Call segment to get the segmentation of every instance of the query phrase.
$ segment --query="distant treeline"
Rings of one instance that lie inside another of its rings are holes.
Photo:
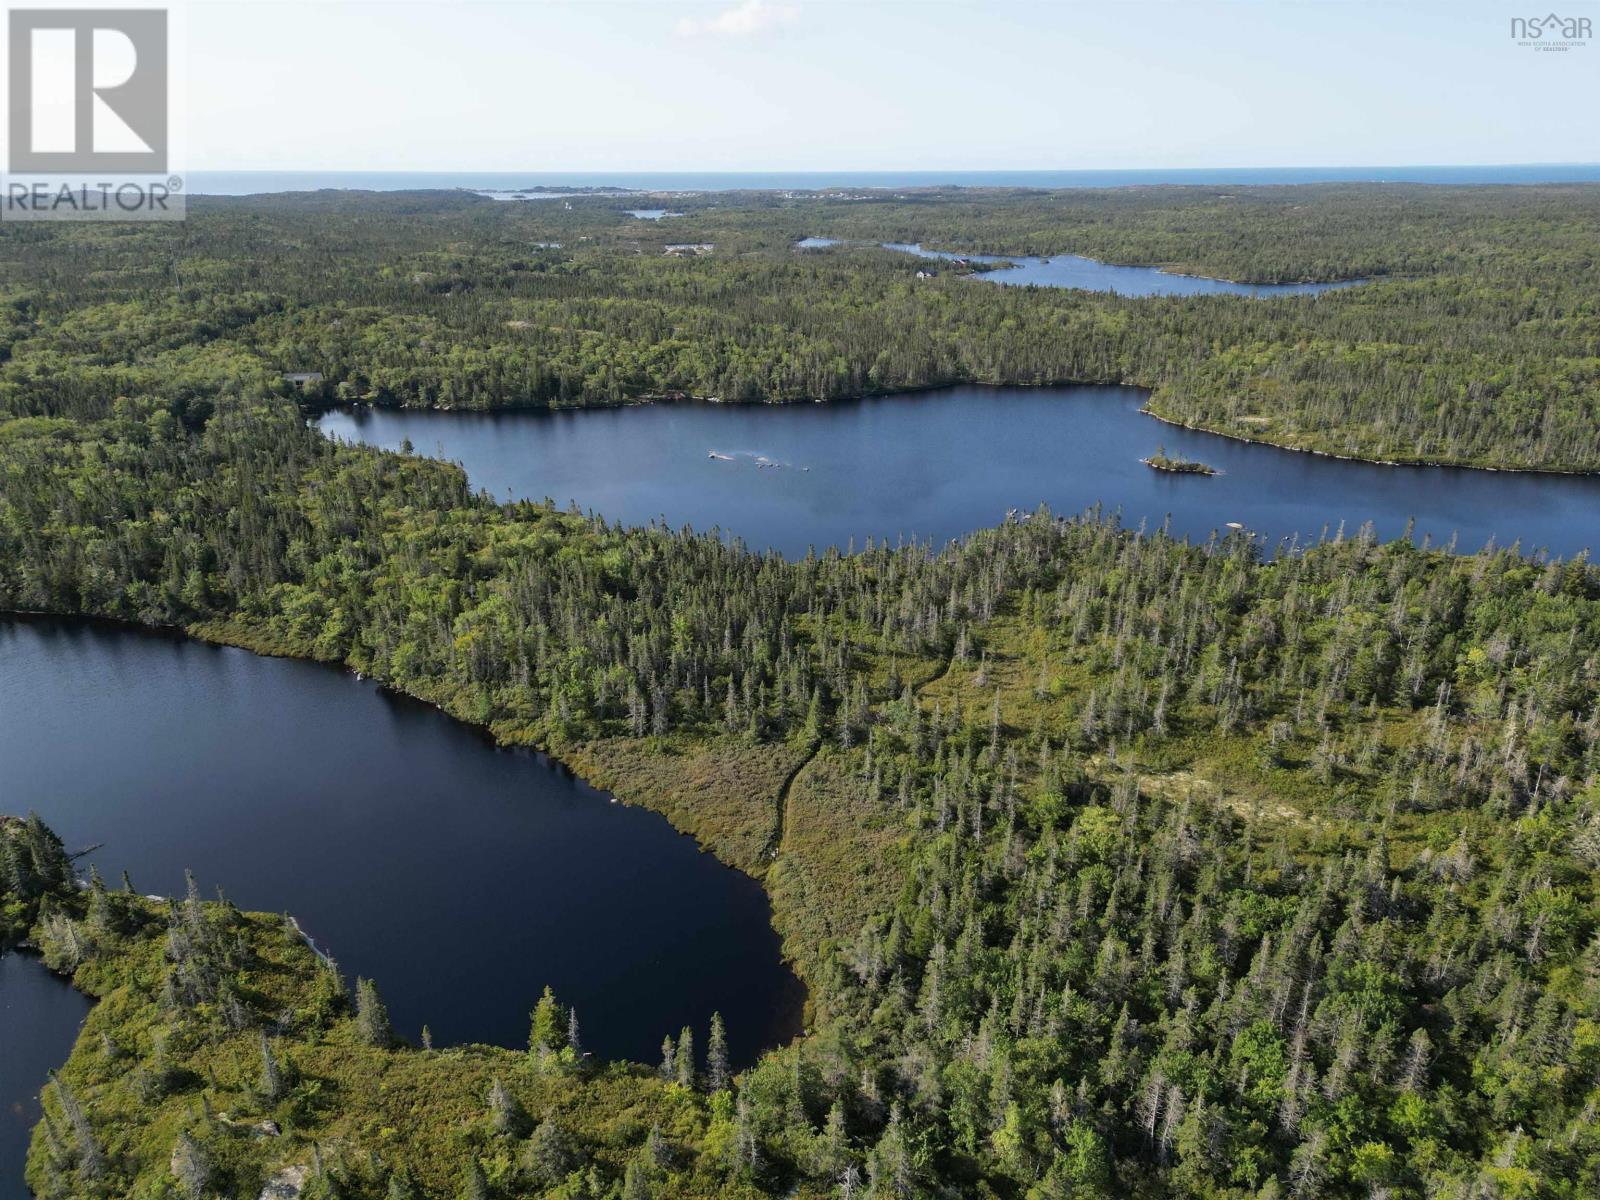
[[[308,400],[467,408],[612,404],[677,393],[745,402],[821,400],[969,381],[993,383],[1129,382],[1154,388],[1153,409],[1172,420],[1281,444],[1382,460],[1600,470],[1600,186],[1475,188],[1332,185],[1300,188],[1171,188],[1059,193],[942,191],[863,201],[788,199],[758,192],[706,197],[665,222],[639,222],[608,197],[513,205],[453,192],[198,199],[182,227],[39,226],[5,231],[0,320],[0,405],[15,415],[41,411],[46,396],[94,412],[120,391],[202,396],[235,380],[272,381],[289,372],[320,373]],[[917,262],[868,245],[796,253],[796,240],[816,233],[1002,253],[1077,253],[1248,280],[1367,279],[1370,283],[1318,297],[1129,298],[1052,289],[1002,289],[947,274],[916,281]],[[668,242],[712,242],[715,253],[682,259],[662,253]]]

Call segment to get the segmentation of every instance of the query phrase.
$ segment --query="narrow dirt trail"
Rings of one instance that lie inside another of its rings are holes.
[[[790,825],[788,810],[793,787],[800,774],[810,765],[820,751],[822,743],[819,739],[813,743],[805,756],[788,774],[781,786],[776,799],[774,828],[764,856],[767,862],[775,862],[781,855]]]
[[[776,799],[774,829],[763,856],[768,864],[776,862],[782,855],[790,827],[789,807],[794,786],[799,777],[820,753],[823,743],[819,738],[811,746],[808,752],[783,781]],[[913,687],[913,696],[919,698],[925,690],[944,679],[955,665],[955,655],[953,651],[945,657],[942,668]]]

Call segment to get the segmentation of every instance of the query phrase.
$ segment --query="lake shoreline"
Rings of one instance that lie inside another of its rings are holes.
[[[1600,502],[1600,474],[1562,470],[1485,470],[1465,462],[1382,462],[1276,443],[1254,427],[1240,435],[1190,427],[1165,413],[1185,400],[1181,392],[1123,384],[1030,382],[1025,384],[956,383],[817,403],[743,403],[676,396],[655,402],[637,398],[626,415],[609,405],[586,416],[549,417],[545,408],[473,410],[441,416],[425,406],[367,405],[324,413],[320,430],[343,443],[426,454],[459,464],[480,497],[540,504],[602,517],[619,527],[698,530],[792,561],[829,546],[916,542],[939,548],[1001,523],[1006,510],[1046,507],[1068,516],[1099,506],[1134,523],[1173,519],[1179,535],[1202,539],[1232,520],[1284,538],[1315,538],[1322,525],[1373,523],[1380,539],[1399,537],[1409,523],[1441,545],[1523,544],[1566,557],[1595,546],[1590,510]],[[1171,476],[1139,464],[1163,440],[1172,456],[1207,463],[1218,472],[1213,490],[1172,492]],[[707,447],[792,468],[758,472],[734,464],[706,467]],[[1427,472],[1375,467],[1458,468]]]
[[[1334,290],[1376,281],[1377,277],[1362,276],[1345,279],[1240,279],[1195,271],[1178,269],[1177,265],[1152,262],[1122,262],[1073,251],[1059,251],[1048,254],[1010,254],[988,251],[943,250],[917,243],[922,250],[940,254],[996,260],[993,265],[999,267],[1016,267],[1018,259],[1043,261],[1059,257],[1073,258],[1106,267],[1153,270],[1177,278],[1227,284],[1240,287],[1289,287],[1307,285],[1324,286]]]
[[[1600,470],[1529,466],[1503,467],[1457,461],[1426,459],[1377,459],[1294,445],[1259,437],[1252,437],[1164,415],[1151,406],[1157,389],[1146,389],[1152,397],[1140,413],[1172,427],[1248,444],[1335,460],[1380,467],[1423,470],[1428,469],[1473,471],[1507,475],[1549,476],[1584,478],[1600,477]]]
[[[504,737],[490,725],[453,712],[446,704],[396,685],[348,661],[281,646],[264,637],[255,637],[226,621],[204,622],[191,626],[152,623],[94,613],[0,608],[0,622],[43,623],[64,621],[92,625],[112,632],[158,638],[174,644],[193,642],[214,647],[241,650],[262,658],[315,664],[371,684],[388,696],[426,707],[479,736],[490,749],[533,753],[557,770],[585,784],[614,802],[666,816],[661,810],[592,783],[556,749],[542,742]],[[720,857],[693,833],[673,823],[673,829],[724,866],[761,882],[765,872],[754,872]]]
[[[302,402],[301,407],[314,421],[331,412],[377,411],[482,415],[543,413],[566,414],[592,410],[607,411],[684,404],[758,409],[860,403],[970,387],[1033,390],[1053,388],[1129,388],[1147,393],[1141,413],[1172,427],[1242,443],[1365,465],[1395,468],[1450,469],[1512,475],[1600,478],[1600,469],[1527,466],[1499,466],[1446,459],[1387,459],[1348,454],[1296,445],[1185,421],[1157,411],[1159,385],[1119,380],[1060,379],[1015,382],[974,379],[960,379],[905,387],[871,389],[826,399],[799,397],[753,400],[736,400],[687,392],[647,393],[617,401],[555,407],[544,404],[507,404],[481,408],[444,405],[412,405],[372,400]]]
[[[1329,290],[1342,290],[1388,277],[1366,276],[1332,279],[1293,279],[1253,280],[1206,274],[1197,270],[1180,270],[1177,265],[1149,262],[1120,262],[1073,251],[1058,251],[1045,254],[1021,254],[989,251],[941,249],[919,243],[878,243],[879,247],[926,258],[965,260],[970,263],[987,264],[996,267],[1017,267],[1028,262],[1047,265],[1052,258],[1068,258],[1106,268],[1151,271],[1176,278],[1223,284],[1243,288],[1292,288],[1317,287]],[[1071,285],[1044,283],[1030,286],[1067,287]],[[833,244],[853,244],[843,239],[836,239]],[[1269,299],[1275,297],[1259,296],[1253,299]],[[861,242],[855,245],[867,245],[871,243]]]
[[[24,939],[0,950],[0,995],[5,998],[5,1018],[0,1025],[0,1141],[0,1197],[13,1200],[33,1197],[24,1180],[24,1165],[33,1136],[42,1119],[42,1096],[49,1083],[49,1071],[63,1067],[79,1044],[98,999],[74,984],[72,977],[50,968],[38,948]]]
[[[804,972],[802,960],[785,946],[785,932],[776,925],[776,910],[766,881],[774,862],[761,863],[759,871],[719,854],[700,836],[676,822],[665,809],[595,783],[556,750],[543,742],[502,735],[491,726],[454,712],[447,703],[388,682],[359,665],[278,643],[226,621],[202,622],[189,626],[145,622],[102,614],[38,610],[0,609],[0,623],[79,623],[115,633],[157,639],[174,645],[190,643],[244,651],[257,657],[313,664],[371,683],[385,696],[427,709],[474,734],[490,751],[533,754],[549,768],[590,788],[605,801],[648,812],[662,819],[675,834],[692,842],[699,854],[709,856],[718,866],[751,879],[760,888],[769,908],[768,926],[779,936],[779,960],[799,984],[800,996],[793,1032],[786,1041],[764,1049],[777,1049],[807,1035],[811,1027],[814,989]],[[295,930],[310,950],[321,959],[335,958],[331,948],[321,947],[292,914],[288,916]],[[20,945],[0,948],[0,954],[27,947]]]

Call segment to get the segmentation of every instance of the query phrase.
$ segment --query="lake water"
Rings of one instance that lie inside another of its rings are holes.
[[[1118,265],[1076,255],[1044,257],[961,254],[924,248],[920,243],[880,243],[885,248],[932,260],[948,262],[1011,264],[972,277],[1005,286],[1035,286],[1086,290],[1133,296],[1181,296],[1219,294],[1261,298],[1292,295],[1314,295],[1331,290],[1353,286],[1363,280],[1259,284],[1172,273],[1156,267]],[[796,248],[804,251],[821,250],[842,244],[839,239],[813,235],[795,242]]]
[[[1042,257],[957,254],[922,248],[921,244],[885,243],[884,247],[935,260],[1012,264],[973,277],[1005,286],[1038,286],[1079,289],[1133,296],[1182,296],[1215,294],[1238,295],[1258,298],[1292,295],[1312,295],[1353,285],[1362,281],[1306,282],[1279,284],[1254,284],[1167,272],[1155,267],[1116,265],[1074,255]],[[830,244],[829,239],[811,238],[798,244],[809,248]]]
[[[437,1044],[479,1041],[525,1046],[529,1012],[546,983],[577,1008],[587,1048],[601,1057],[655,1061],[663,1036],[691,1023],[703,1036],[713,1010],[723,1012],[734,1057],[742,1064],[798,1032],[804,991],[781,959],[766,897],[756,881],[721,864],[653,812],[618,804],[537,754],[496,749],[476,730],[336,669],[89,622],[0,620],[0,750],[7,812],[38,811],[72,850],[103,842],[88,858],[114,887],[125,868],[141,893],[182,894],[184,868],[193,867],[207,896],[219,887],[244,908],[290,912],[347,973],[376,979],[399,1031],[415,1040],[427,1022]],[[29,1020],[45,1020],[35,1006],[60,1001],[59,988],[15,993]],[[10,1011],[0,1031],[0,1062],[14,1055]],[[15,974],[8,958],[2,1003],[13,1006]],[[62,1062],[70,1036],[44,1062]]]
[[[1381,466],[1293,452],[1164,425],[1139,411],[1147,395],[1134,387],[963,387],[827,405],[743,406],[686,403],[560,412],[451,413],[365,408],[327,413],[321,427],[334,436],[395,449],[408,438],[418,452],[460,461],[475,484],[498,497],[553,498],[635,525],[662,517],[670,527],[719,528],[757,549],[772,548],[791,556],[867,538],[917,538],[938,543],[1002,521],[1010,508],[1031,509],[1043,502],[1064,515],[1101,503],[1131,524],[1168,520],[1177,534],[1200,540],[1236,521],[1272,539],[1297,535],[1303,540],[1372,521],[1381,537],[1399,536],[1413,517],[1417,533],[1473,551],[1493,538],[1568,555],[1600,544],[1600,478]],[[1204,461],[1223,473],[1210,477],[1156,472],[1138,461],[1163,445],[1169,453]]]
[[[89,1007],[89,1001],[66,982],[47,971],[37,959],[16,953],[0,956],[0,1200],[27,1200],[28,1193],[21,1176],[33,1125],[40,1119],[37,1096],[51,1069],[58,1068],[65,1060]]]

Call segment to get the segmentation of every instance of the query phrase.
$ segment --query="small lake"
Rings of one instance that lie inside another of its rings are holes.
[[[479,192],[478,194],[493,200],[506,202],[515,201],[541,201],[568,198],[575,193],[519,193]]]
[[[1012,263],[1011,267],[1000,267],[973,277],[1005,286],[1036,286],[1077,289],[1140,297],[1154,296],[1235,295],[1259,298],[1294,295],[1313,295],[1354,285],[1362,280],[1273,284],[1254,284],[1168,272],[1156,267],[1116,265],[1074,255],[1043,257],[956,254],[922,248],[921,244],[883,243],[884,247],[929,259],[975,263]]]
[[[658,208],[651,209],[633,209],[623,210],[630,216],[643,220],[658,221],[670,217],[681,217],[684,213]]]
[[[495,749],[478,731],[337,669],[101,624],[42,619],[0,620],[0,745],[6,811],[37,811],[73,851],[103,842],[88,858],[113,887],[126,869],[140,893],[182,894],[184,868],[193,867],[206,896],[219,887],[244,908],[290,912],[347,973],[376,979],[398,1030],[415,1041],[426,1022],[437,1044],[476,1042],[525,1047],[529,1012],[546,983],[578,1010],[587,1049],[600,1057],[655,1062],[662,1038],[689,1023],[702,1032],[714,1010],[724,1015],[733,1056],[741,1066],[799,1032],[803,989],[784,962],[760,884],[721,863],[653,812],[616,803],[536,753]],[[13,964],[6,959],[0,1062],[12,1062]],[[15,993],[30,1022],[63,998],[55,988]],[[69,1037],[44,1062],[62,1062]]]
[[[880,243],[883,248],[938,261],[973,263],[1009,263],[1013,265],[975,274],[973,278],[1006,286],[1035,286],[1084,290],[1140,297],[1221,294],[1262,298],[1291,295],[1312,295],[1356,285],[1364,280],[1275,284],[1253,284],[1167,272],[1157,267],[1115,265],[1076,255],[1042,257],[959,254],[927,249],[916,243]],[[807,237],[794,243],[800,250],[818,250],[842,244],[839,238]]]
[[[1569,556],[1600,543],[1600,476],[1562,476],[1421,467],[1389,467],[1288,451],[1166,425],[1138,411],[1147,397],[1141,389],[1091,386],[1020,388],[964,386],[860,401],[776,406],[677,403],[617,409],[483,413],[361,408],[328,413],[320,424],[332,436],[396,449],[408,438],[418,452],[462,462],[474,484],[499,497],[554,498],[632,525],[662,517],[671,527],[720,528],[756,548],[803,556],[808,547],[862,545],[867,536],[945,541],[1003,521],[1008,509],[1047,504],[1060,515],[1098,505],[1121,512],[1127,524],[1170,522],[1178,535],[1200,540],[1236,521],[1274,540],[1298,535],[1302,541],[1372,521],[1381,537],[1399,537],[1414,517],[1417,536],[1475,551],[1492,539]],[[1156,472],[1139,461],[1160,447],[1219,469],[1213,477]]]
[[[23,1168],[33,1126],[39,1118],[38,1094],[52,1071],[65,1061],[89,1008],[89,1000],[47,969],[36,958],[14,953],[0,956],[0,1200],[27,1200],[29,1193],[22,1180]]]

